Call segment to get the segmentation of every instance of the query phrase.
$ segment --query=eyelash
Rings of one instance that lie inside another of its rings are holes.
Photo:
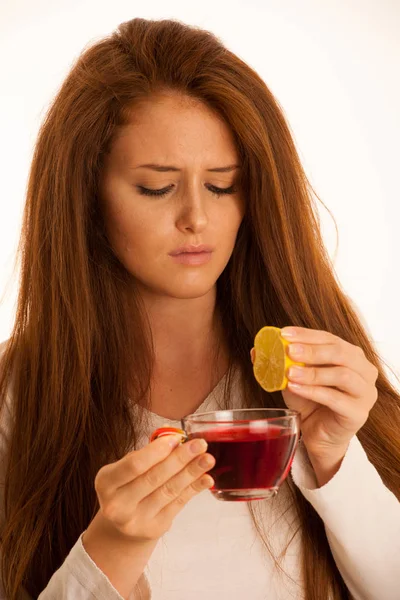
[[[137,186],[141,195],[154,196],[161,197],[167,194],[173,187],[165,188],[158,190],[151,190],[146,188],[142,186]],[[216,186],[210,186],[210,190],[218,197],[225,195],[232,194],[236,192],[235,185],[225,189],[214,187]]]

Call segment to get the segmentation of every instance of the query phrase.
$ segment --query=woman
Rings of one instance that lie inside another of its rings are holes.
[[[217,598],[398,599],[400,519],[400,398],[389,382],[368,333],[337,282],[321,238],[309,186],[280,107],[260,77],[210,33],[175,21],[132,20],[82,54],[61,88],[41,128],[32,162],[21,241],[22,271],[16,319],[10,339],[2,344],[2,516],[1,531],[3,598],[73,599],[99,598]],[[275,501],[225,504],[202,492],[213,484],[208,474],[214,460],[205,447],[173,446],[173,435],[147,443],[150,432],[164,422],[175,425],[188,413],[218,407],[292,407],[301,412],[303,436],[291,472]],[[249,355],[255,333],[264,325],[294,326],[297,337],[288,338],[305,348],[301,360],[306,363],[304,386],[277,392],[268,395],[256,384]],[[209,465],[198,464],[206,455]]]

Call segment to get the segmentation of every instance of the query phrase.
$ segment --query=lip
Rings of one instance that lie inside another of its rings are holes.
[[[206,245],[185,245],[178,248],[177,248],[170,253],[171,256],[177,256],[182,254],[191,253],[189,254],[206,253],[211,253],[214,249],[213,247]]]
[[[198,252],[186,252],[174,255],[171,256],[172,260],[177,263],[195,266],[196,265],[202,265],[209,262],[212,256],[212,252],[208,252],[202,251],[203,252],[196,251]]]

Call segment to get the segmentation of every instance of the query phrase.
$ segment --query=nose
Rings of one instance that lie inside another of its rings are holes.
[[[194,233],[198,233],[204,230],[207,225],[208,221],[207,209],[206,204],[207,200],[205,196],[210,193],[206,190],[200,192],[192,187],[184,192],[184,197],[179,205],[178,214],[176,222],[176,226],[180,231],[185,232],[190,231]]]

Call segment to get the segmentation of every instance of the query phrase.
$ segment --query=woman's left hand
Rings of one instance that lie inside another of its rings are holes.
[[[289,382],[282,394],[287,407],[300,412],[302,439],[317,476],[320,486],[327,482],[338,469],[346,452],[351,439],[367,421],[370,411],[379,396],[375,384],[379,374],[378,370],[366,357],[362,349],[329,332],[298,327],[284,327],[281,332],[284,338],[290,342],[287,351],[292,360],[305,363],[306,367],[300,367],[300,377],[293,372],[294,366],[289,369],[287,375]],[[295,332],[295,337],[285,337],[284,333],[289,330]],[[295,353],[298,348],[303,349],[301,353]]]

